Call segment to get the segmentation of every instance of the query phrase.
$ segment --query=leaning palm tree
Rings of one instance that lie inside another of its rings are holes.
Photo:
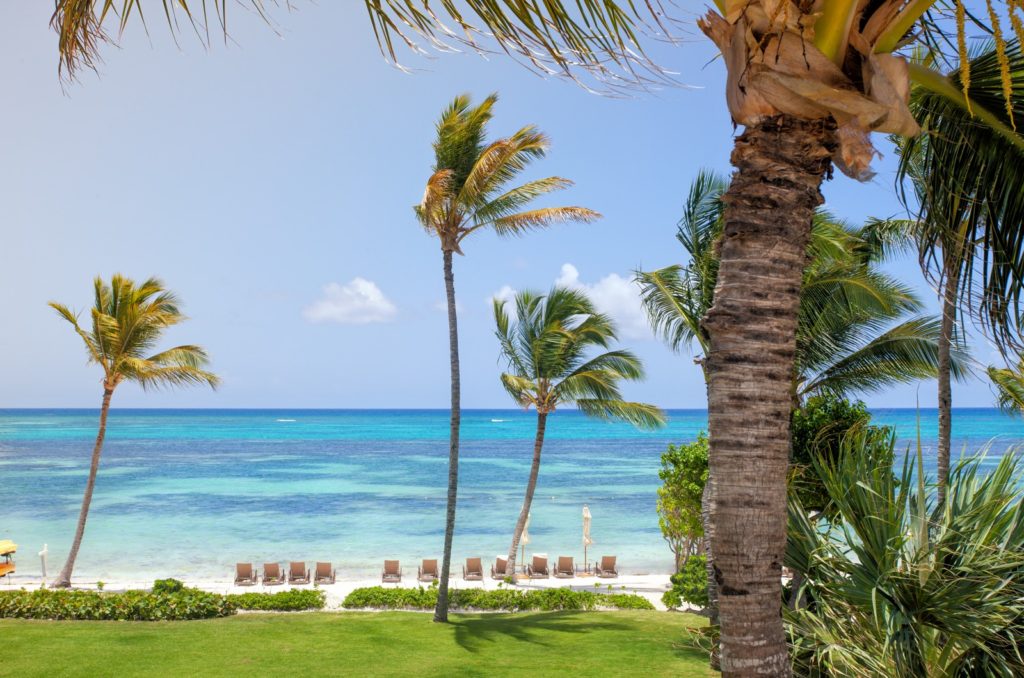
[[[913,87],[910,109],[928,134],[919,138],[902,140],[899,145],[901,197],[916,213],[917,219],[895,222],[895,226],[917,248],[923,273],[939,288],[942,314],[938,392],[939,418],[937,454],[937,491],[940,504],[944,500],[950,465],[952,400],[950,381],[950,354],[963,340],[960,316],[977,320],[1001,349],[1019,348],[1019,314],[1016,307],[1022,284],[1015,253],[1020,251],[1020,239],[1011,232],[1024,222],[1024,136],[1015,130],[998,135],[986,126],[974,124],[967,112],[923,87]],[[1009,126],[1024,113],[1024,58],[1018,42],[1001,52],[990,44],[948,76],[962,85],[965,79],[977,97],[998,98],[1003,54],[1014,85],[1009,101],[1013,116],[1003,107],[992,107],[991,114]]]
[[[183,345],[152,353],[165,330],[185,320],[175,295],[167,290],[159,279],[151,278],[139,284],[119,274],[114,274],[109,285],[97,276],[94,282],[94,304],[91,310],[91,327],[83,328],[79,323],[78,315],[63,305],[51,301],[50,306],[71,325],[86,346],[89,362],[99,365],[103,371],[103,392],[98,431],[93,450],[88,478],[73,540],[65,565],[53,585],[57,587],[70,587],[73,570],[82,541],[98,471],[112,396],[119,385],[125,381],[138,383],[143,389],[207,384],[215,389],[219,377],[204,369],[208,361],[206,352],[197,345]]]
[[[785,523],[790,394],[804,253],[822,183],[835,165],[861,180],[869,176],[872,130],[913,137],[920,131],[905,102],[912,80],[970,113],[978,126],[1010,138],[1013,130],[996,114],[1015,85],[1005,59],[998,79],[982,87],[1003,93],[983,98],[965,75],[958,83],[904,59],[914,43],[940,54],[948,45],[966,54],[967,15],[979,26],[982,20],[967,12],[963,0],[953,0],[955,31],[937,19],[938,0],[819,0],[715,0],[715,8],[697,23],[722,52],[727,69],[726,98],[732,120],[746,129],[735,139],[732,160],[737,172],[726,200],[726,237],[722,248],[719,296],[704,321],[708,332],[710,463],[729,506],[715,517],[720,524],[713,540],[721,546],[717,575],[731,592],[722,610],[723,673],[789,675],[786,638],[778,611],[781,592],[779,569],[786,540]],[[418,50],[417,34],[438,49],[449,50],[461,43],[485,51],[489,40],[509,55],[542,71],[579,79],[581,73],[596,73],[606,84],[641,83],[666,74],[647,56],[640,38],[645,33],[661,33],[677,22],[662,2],[523,2],[516,0],[463,3],[438,0],[365,0],[374,33],[385,56],[396,59],[396,43]],[[103,18],[119,7],[122,26],[139,3],[133,0],[57,0],[56,21],[62,62],[72,68],[94,59],[103,38]],[[990,2],[986,29],[996,36],[997,50],[1006,55],[1003,25],[1008,17],[1018,37],[1024,35],[1024,2],[1006,0],[1003,14]],[[1009,249],[1013,236],[987,239],[984,246],[1004,253],[1014,271],[1024,271],[1024,248]],[[175,6],[196,7],[185,12],[195,25],[205,2],[160,0],[173,31]],[[755,548],[750,525],[760,526]],[[261,15],[264,1],[249,0]],[[214,3],[222,22],[225,3]],[[750,450],[758,450],[758,463],[751,463]]]
[[[529,515],[539,472],[548,416],[561,407],[575,407],[587,415],[601,419],[626,421],[640,427],[653,428],[664,424],[664,414],[656,406],[623,400],[619,388],[622,381],[643,379],[641,361],[628,350],[617,349],[591,355],[592,350],[607,349],[616,338],[616,327],[608,316],[597,313],[585,293],[556,286],[546,295],[528,291],[516,293],[514,301],[514,320],[506,310],[507,301],[494,298],[493,309],[502,356],[507,362],[509,371],[501,374],[501,383],[518,406],[537,409],[537,423],[532,462],[524,500],[513,534],[508,557],[508,570],[515,579],[516,556],[521,535]]]
[[[600,217],[597,213],[581,207],[552,207],[524,210],[536,198],[570,186],[571,182],[558,176],[538,179],[516,186],[508,186],[532,161],[544,157],[549,144],[547,137],[533,126],[524,127],[509,137],[487,143],[486,130],[497,96],[492,94],[474,108],[467,96],[458,96],[444,111],[437,125],[437,136],[434,143],[435,163],[422,200],[414,212],[428,233],[438,238],[442,252],[449,327],[451,402],[448,488],[442,569],[434,620],[447,622],[449,576],[457,497],[460,417],[460,385],[457,318],[453,271],[453,254],[463,254],[462,245],[466,237],[483,230],[491,230],[501,236],[520,235],[530,230],[562,222],[590,222]]]

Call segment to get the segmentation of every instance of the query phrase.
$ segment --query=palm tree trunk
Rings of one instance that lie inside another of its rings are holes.
[[[704,321],[710,334],[709,393],[710,470],[714,480],[714,533],[711,541],[721,625],[721,661],[723,676],[790,676],[786,638],[781,618],[781,572],[786,542],[786,486],[790,439],[791,394],[798,309],[813,211],[823,201],[819,188],[830,167],[836,137],[832,121],[805,121],[783,114],[748,127],[735,143],[731,161],[737,169],[724,200],[726,207],[720,266],[713,305]]]
[[[938,388],[939,424],[937,458],[937,500],[939,507],[944,504],[949,475],[951,436],[951,383],[950,358],[956,314],[958,275],[951,267],[947,266],[943,300],[943,310],[941,319],[937,369]]]
[[[92,455],[90,469],[74,537],[67,559],[57,579],[51,586],[58,588],[65,588],[70,587],[73,570],[81,544],[97,476],[105,434],[110,403],[113,392],[113,388],[104,388],[98,431]]]
[[[443,261],[449,325],[451,396],[449,462],[446,519],[442,566],[436,607],[434,617],[434,622],[448,622],[448,594],[452,547],[455,524],[458,479],[460,418],[460,379],[457,318],[452,261],[452,251],[445,249],[443,253]]]
[[[512,572],[511,576],[515,582],[516,555],[522,533],[525,527],[530,511],[538,477],[546,426],[547,413],[538,412],[534,451],[528,483],[524,500],[514,532],[508,557],[508,567],[507,572]]]
[[[704,532],[704,539],[705,565],[707,573],[707,584],[708,606],[707,611],[710,627],[717,628],[720,624],[718,605],[718,591],[715,574],[711,545],[715,532],[713,516],[715,512],[714,505],[714,478],[709,469],[708,475],[702,497],[701,515]],[[713,642],[709,659],[711,668],[717,671],[721,671],[720,660],[720,647],[718,642]]]

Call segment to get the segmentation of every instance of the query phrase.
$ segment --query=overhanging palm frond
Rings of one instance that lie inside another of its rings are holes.
[[[707,338],[700,327],[700,322],[707,310],[691,293],[692,288],[684,283],[682,274],[684,270],[682,266],[675,265],[651,272],[636,271],[635,280],[640,288],[640,297],[652,329],[676,353],[695,340],[699,342],[702,350],[707,351]]]
[[[1001,368],[990,366],[986,372],[996,388],[997,394],[997,401],[999,408],[1005,412],[1019,415],[1024,413],[1024,361],[1018,363],[1017,369]]]
[[[922,265],[938,278],[951,268],[938,257],[954,256],[963,311],[980,321],[1002,351],[1019,345],[1020,294],[1024,283],[1024,137],[1012,131],[1012,121],[1006,111],[999,53],[993,48],[970,60],[970,82],[967,91],[974,116],[939,87],[924,81],[912,91],[911,108],[927,134],[901,142],[898,176],[902,186],[912,187],[920,206]],[[1016,120],[1024,120],[1024,60],[1019,43],[1010,43],[1005,51],[1012,82],[1011,108]],[[960,92],[962,73],[957,69],[946,78],[935,72],[933,77]],[[905,187],[900,194],[905,203],[910,204]]]
[[[604,420],[618,420],[627,422],[644,429],[655,429],[664,425],[666,421],[665,413],[653,405],[616,400],[594,399],[579,399],[575,401],[578,408],[589,416]]]
[[[562,223],[591,223],[601,218],[600,214],[587,208],[574,206],[566,207],[542,208],[518,213],[498,218],[488,224],[501,236],[521,235],[529,231],[548,227]],[[474,231],[479,227],[475,227],[468,232]]]
[[[897,383],[906,383],[922,379],[933,378],[937,375],[938,353],[939,321],[933,318],[915,318],[892,328],[848,355],[833,358],[834,362],[819,374],[810,378],[800,389],[800,395],[810,395],[823,392],[844,393],[853,391],[872,392]],[[951,352],[951,371],[954,379],[961,380],[970,373],[969,359],[965,351],[958,349]]]

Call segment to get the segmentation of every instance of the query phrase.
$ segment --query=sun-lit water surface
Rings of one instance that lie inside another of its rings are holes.
[[[225,579],[237,560],[332,560],[350,577],[374,575],[384,558],[398,557],[413,567],[418,558],[439,556],[443,540],[448,428],[447,411],[432,410],[114,410],[110,416],[107,443],[77,572],[85,580],[145,579],[172,576],[194,579]],[[660,534],[654,509],[659,457],[668,443],[690,440],[707,425],[705,410],[672,410],[667,428],[643,433],[627,425],[592,421],[574,412],[559,412],[549,420],[542,470],[532,513],[530,551],[581,556],[581,508],[587,502],[594,516],[590,557],[616,553],[624,569],[634,572],[668,572],[672,557]],[[19,576],[38,577],[37,550],[49,544],[51,571],[60,567],[71,538],[88,467],[97,414],[90,410],[0,410],[0,536],[20,543]],[[471,410],[463,413],[462,456],[455,558],[478,554],[490,558],[506,549],[526,482],[536,416],[507,410]],[[992,461],[1024,440],[1024,422],[987,409],[971,409],[954,414],[954,453],[975,451],[992,441]],[[916,442],[916,410],[876,410],[876,422],[895,426],[902,449]],[[934,409],[920,412],[926,463],[933,465],[937,418]]]

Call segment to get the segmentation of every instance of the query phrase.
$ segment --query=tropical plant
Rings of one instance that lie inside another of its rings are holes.
[[[420,204],[415,207],[416,216],[426,231],[437,238],[441,247],[449,326],[451,389],[451,409],[447,503],[443,557],[435,621],[447,622],[448,588],[457,496],[460,416],[460,385],[457,316],[453,271],[453,253],[463,254],[462,245],[466,237],[483,230],[491,230],[501,236],[520,235],[530,230],[565,222],[590,222],[600,217],[597,213],[583,207],[554,207],[524,209],[537,198],[572,185],[569,180],[558,177],[537,179],[515,186],[509,184],[533,161],[544,157],[549,145],[548,138],[533,126],[524,127],[509,137],[487,142],[486,131],[497,96],[492,94],[477,106],[471,106],[469,96],[457,96],[440,116],[434,145],[435,163]]]
[[[920,455],[907,454],[902,471],[893,474],[893,435],[863,432],[846,438],[836,459],[816,458],[813,463],[837,515],[825,530],[791,493],[787,565],[806,574],[800,592],[809,603],[787,612],[787,625],[793,648],[794,669],[802,676],[892,676],[900,678],[923,676],[1015,676],[1024,673],[1020,642],[1024,610],[1024,507],[1021,503],[1022,476],[1017,455],[1008,452],[994,467],[981,456],[964,459],[952,469],[946,504],[937,507],[926,484]]]
[[[702,609],[707,608],[709,601],[707,581],[708,577],[706,558],[703,554],[695,554],[685,561],[670,578],[671,588],[662,595],[662,602],[668,609],[679,609],[685,601]]]
[[[1017,362],[1016,368],[1002,368],[991,366],[987,369],[987,373],[997,391],[997,402],[1000,409],[1007,413],[1017,415],[1024,414],[1024,357]]]
[[[730,509],[715,516],[712,551],[728,555],[716,560],[719,577],[731,593],[722,609],[723,674],[790,674],[785,634],[776,609],[782,594],[778,571],[786,540],[786,480],[794,350],[804,256],[815,208],[822,203],[820,186],[835,164],[861,180],[869,175],[872,130],[912,137],[920,131],[905,103],[911,79],[974,114],[974,124],[1008,136],[1012,130],[997,115],[999,96],[980,100],[965,76],[960,91],[954,82],[895,54],[915,42],[937,53],[950,46],[965,55],[967,18],[994,34],[1000,57],[1000,78],[984,86],[1002,91],[1004,104],[1014,88],[1002,24],[1008,17],[1018,37],[1024,33],[1024,4],[1008,0],[1003,15],[990,2],[987,26],[955,0],[955,32],[936,19],[937,0],[864,2],[825,0],[815,3],[768,0],[716,0],[715,8],[697,23],[721,50],[728,73],[725,91],[732,120],[746,129],[735,138],[732,161],[738,170],[729,190],[719,276],[721,293],[707,316],[711,485]],[[641,33],[663,33],[676,22],[661,2],[521,2],[513,0],[468,3],[422,0],[364,1],[381,50],[394,60],[396,42],[416,50],[416,34],[443,51],[459,42],[486,51],[485,40],[539,70],[579,78],[580,73],[593,72],[613,86],[665,75],[645,53]],[[58,0],[55,18],[63,64],[82,65],[95,58],[104,34],[95,9],[119,6],[121,25],[139,4],[133,0]],[[175,2],[162,0],[172,31],[178,26],[173,17]],[[1001,250],[1013,239],[1000,237],[989,241]],[[751,542],[751,524],[759,525],[757,549]],[[1006,257],[1024,257],[1024,247]],[[250,0],[261,14],[265,3]],[[757,463],[751,463],[750,450],[757,450]]]
[[[942,321],[940,334],[938,395],[939,417],[937,456],[939,502],[944,498],[950,463],[952,406],[950,352],[963,345],[963,333],[957,320],[961,312],[978,321],[1001,349],[1019,347],[1019,313],[1016,308],[1020,297],[1022,255],[1019,229],[1024,220],[1024,137],[1014,129],[997,133],[989,125],[978,125],[969,112],[929,88],[917,84],[912,90],[910,108],[927,134],[898,141],[900,198],[916,213],[916,219],[896,223],[894,229],[917,247],[922,270],[940,291]],[[1018,41],[1000,50],[989,44],[947,76],[949,81],[967,90],[973,100],[985,105],[978,111],[1011,128],[1024,111],[1024,58]],[[1013,83],[1007,106],[999,105],[1004,95],[1000,73],[1006,68]]]
[[[622,420],[647,429],[664,424],[664,415],[656,406],[622,400],[620,382],[643,379],[641,360],[627,350],[615,349],[592,355],[593,350],[607,349],[616,338],[616,327],[608,316],[598,313],[583,291],[556,286],[545,295],[529,291],[516,292],[513,304],[514,319],[508,314],[506,300],[493,299],[493,310],[502,357],[507,361],[508,371],[501,374],[501,383],[517,405],[527,409],[534,407],[537,413],[536,433],[531,467],[524,500],[512,537],[508,558],[508,570],[515,576],[516,554],[522,532],[528,518],[538,477],[548,416],[561,407],[574,406],[586,415],[606,420]]]
[[[94,304],[91,310],[91,327],[81,327],[77,315],[64,305],[51,301],[50,306],[72,326],[85,345],[90,363],[98,364],[103,371],[103,391],[98,431],[93,450],[88,478],[73,540],[66,562],[53,586],[68,588],[82,540],[97,476],[112,396],[119,385],[126,381],[138,383],[143,389],[207,384],[216,388],[219,377],[204,369],[208,361],[206,352],[197,345],[183,345],[151,354],[165,330],[182,322],[186,317],[180,312],[178,299],[157,278],[150,278],[139,284],[119,274],[114,274],[109,285],[98,276],[94,282]]]
[[[700,432],[694,442],[678,445],[669,445],[667,451],[661,455],[661,468],[658,475],[663,485],[657,489],[657,508],[661,533],[674,554],[674,572],[678,572],[694,553],[702,551],[704,534],[702,510],[702,500],[708,473],[708,453],[709,445],[706,433]]]

